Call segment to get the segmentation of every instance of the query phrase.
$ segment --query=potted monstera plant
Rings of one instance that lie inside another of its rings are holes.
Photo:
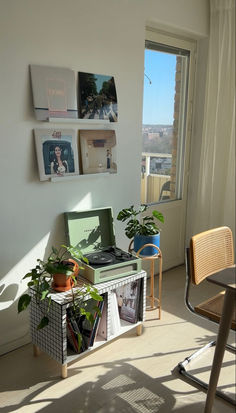
[[[63,245],[58,249],[52,247],[52,250],[49,256],[45,261],[38,259],[35,268],[31,269],[22,279],[29,279],[27,286],[33,290],[36,298],[36,303],[40,306],[44,300],[48,300],[48,304],[45,311],[45,306],[41,306],[42,318],[37,327],[38,331],[48,325],[50,321],[49,314],[51,299],[50,293],[53,289],[60,292],[71,289],[72,293],[72,305],[71,309],[76,316],[83,315],[91,324],[93,321],[95,312],[99,314],[99,308],[95,306],[92,312],[87,310],[87,303],[84,299],[84,297],[92,298],[97,301],[102,301],[103,298],[99,295],[97,289],[93,286],[89,284],[85,284],[80,288],[78,287],[74,289],[72,288],[77,286],[77,276],[81,267],[78,264],[76,260],[82,260],[87,263],[87,259],[83,255],[80,250],[72,246],[67,246]],[[31,301],[31,294],[25,293],[20,298],[18,302],[18,314],[28,307]],[[78,341],[81,341],[81,337],[78,337]]]
[[[134,238],[134,251],[138,252],[140,248],[146,244],[153,244],[160,248],[160,229],[157,225],[157,220],[164,224],[164,217],[162,213],[156,210],[152,210],[152,216],[144,214],[147,209],[147,205],[142,205],[138,208],[136,210],[132,204],[129,208],[122,209],[118,214],[117,219],[123,222],[127,221],[125,232],[126,236],[130,239]],[[157,253],[157,249],[150,246],[145,248],[141,251],[141,255],[149,256],[153,255]]]

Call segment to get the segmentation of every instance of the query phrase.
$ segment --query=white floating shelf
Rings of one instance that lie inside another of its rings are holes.
[[[112,124],[115,122],[110,122],[109,120],[101,119],[88,119],[70,118],[54,118],[49,117],[48,122],[51,123],[67,123],[71,124],[72,123],[91,124]]]
[[[50,181],[56,183],[54,182],[59,182],[73,180],[77,180],[92,177],[106,176],[111,175],[109,172],[102,172],[104,173],[86,174],[74,175],[66,176],[56,177],[52,177],[51,176]]]

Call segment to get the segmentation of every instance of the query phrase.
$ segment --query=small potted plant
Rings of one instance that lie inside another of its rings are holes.
[[[102,301],[103,299],[98,293],[97,289],[93,286],[89,284],[85,284],[80,288],[73,289],[77,284],[77,276],[80,268],[78,264],[73,258],[87,262],[87,259],[83,255],[80,250],[74,247],[62,245],[60,249],[58,250],[52,246],[52,251],[46,261],[37,260],[37,265],[28,273],[22,278],[24,279],[29,278],[30,280],[27,285],[34,290],[37,305],[41,305],[42,301],[47,299],[48,303],[46,311],[41,308],[42,314],[42,318],[36,329],[39,330],[47,326],[50,322],[49,313],[51,301],[50,292],[54,289],[57,291],[63,291],[68,290],[68,285],[72,292],[72,304],[71,309],[76,317],[79,315],[84,316],[92,325],[94,318],[94,314],[95,312],[100,315],[100,309],[95,305],[92,312],[87,310],[87,301],[84,301],[85,296],[93,299],[97,301]],[[20,298],[18,304],[18,313],[19,313],[27,308],[31,301],[31,294],[25,293]],[[81,334],[76,331],[75,332],[78,338],[78,343],[82,343]],[[56,276],[59,274],[59,282]]]
[[[117,219],[123,222],[128,221],[126,226],[125,231],[126,236],[130,239],[134,238],[134,251],[138,252],[141,247],[146,244],[153,244],[160,248],[160,230],[156,223],[155,224],[155,219],[160,221],[160,222],[164,223],[164,217],[162,213],[155,210],[152,211],[152,215],[143,215],[143,213],[149,208],[145,205],[141,205],[138,209],[134,209],[133,205],[128,208],[122,209],[118,214]],[[141,255],[150,256],[156,254],[157,252],[156,248],[150,246],[145,248],[141,251]]]

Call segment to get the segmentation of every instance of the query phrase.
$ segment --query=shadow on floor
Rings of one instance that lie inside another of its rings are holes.
[[[163,413],[167,413],[172,411],[176,403],[176,397],[180,397],[185,398],[189,395],[193,396],[198,392],[194,389],[188,393],[173,392],[165,386],[165,382],[169,382],[174,379],[171,375],[161,378],[156,379],[145,374],[136,368],[121,360],[113,363],[105,363],[105,372],[94,378],[94,381],[89,381],[79,386],[81,368],[77,367],[70,367],[70,375],[78,375],[78,386],[71,391],[65,381],[59,380],[67,386],[67,391],[63,390],[63,394],[59,397],[54,395],[52,386],[60,381],[57,380],[44,385],[38,390],[30,393],[20,404],[7,406],[0,409],[1,413],[16,412],[22,410],[31,408],[35,412],[45,412],[49,413],[60,412],[93,413],[130,413],[128,412],[153,413],[158,412]],[[202,412],[203,406],[203,400],[196,403],[196,410],[193,410],[191,404],[191,413],[198,412]],[[174,411],[185,413],[189,413],[190,406],[186,405]],[[94,367],[89,364],[88,368]]]

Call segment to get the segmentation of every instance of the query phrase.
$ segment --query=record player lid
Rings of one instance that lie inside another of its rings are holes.
[[[110,246],[115,246],[115,239],[113,225],[113,220],[112,207],[95,209],[83,211],[64,213],[67,239],[70,245],[75,246],[81,250],[83,254],[87,254],[96,251],[102,250]]]

